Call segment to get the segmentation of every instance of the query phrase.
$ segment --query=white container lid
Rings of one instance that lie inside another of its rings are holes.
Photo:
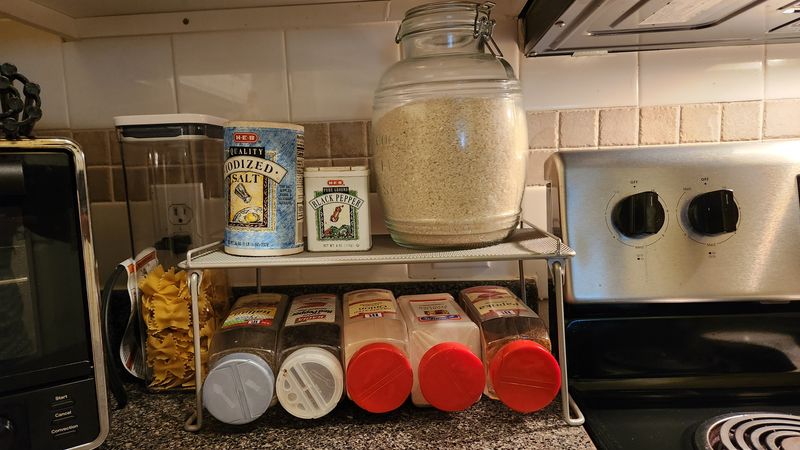
[[[321,417],[327,414],[335,408],[342,396],[344,387],[344,380],[343,371],[339,359],[329,352],[323,349],[314,347],[307,347],[295,351],[282,363],[277,380],[276,391],[278,399],[282,407],[293,416],[304,419],[313,419]]]
[[[210,115],[185,113],[187,114],[167,114],[145,115],[138,115],[118,116],[114,117],[114,122],[116,127],[126,126],[147,125],[190,124],[208,124],[213,125],[222,126],[229,120]]]
[[[343,166],[339,167],[308,167],[304,168],[304,176],[308,178],[328,178],[334,176],[364,176],[368,174],[368,166]]]
[[[272,400],[275,382],[274,374],[268,364],[259,356],[249,353],[233,353],[222,358],[208,374],[203,384],[203,403],[206,409],[216,418],[222,422],[230,424],[243,424],[251,422],[264,414]]]

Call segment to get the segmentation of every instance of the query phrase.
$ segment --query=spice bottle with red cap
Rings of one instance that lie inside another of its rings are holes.
[[[391,291],[380,289],[366,289],[345,293],[343,300],[343,341],[344,363],[346,368],[345,383],[348,397],[361,408],[374,413],[382,413],[392,411],[403,404],[411,391],[413,378],[411,366],[408,356],[408,337],[405,323],[398,309],[396,300]]]
[[[470,316],[480,327],[484,363],[487,373],[486,394],[492,398],[498,399],[513,410],[524,413],[536,411],[546,406],[555,398],[561,383],[561,370],[551,352],[551,344],[546,327],[537,314],[506,288],[498,286],[479,286],[460,291],[460,301]]]
[[[458,305],[449,293],[428,294],[401,296],[397,300],[408,329],[410,358],[414,372],[414,382],[411,395],[412,401],[416,406],[432,406],[445,411],[459,411],[467,409],[480,399],[485,385],[485,372],[480,356],[480,331],[478,327]]]

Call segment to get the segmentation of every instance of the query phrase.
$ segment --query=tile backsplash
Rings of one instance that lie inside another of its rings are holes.
[[[384,21],[330,28],[255,29],[132,37],[87,39],[71,42],[10,20],[0,25],[0,62],[10,61],[44,89],[44,117],[38,128],[41,136],[67,136],[79,141],[86,154],[96,242],[101,265],[106,267],[131,253],[119,235],[127,230],[121,157],[112,122],[113,115],[171,113],[202,113],[231,118],[296,122],[306,126],[306,165],[315,166],[371,164],[370,123],[372,96],[381,74],[401,56],[393,38],[398,26],[395,14]],[[499,17],[495,35],[504,54],[520,78],[527,113],[530,155],[527,182],[531,187],[545,183],[542,164],[553,151],[647,145],[673,145],[800,137],[800,44],[760,45],[628,53],[523,58],[516,45],[517,22],[510,17]],[[149,180],[143,166],[131,170],[131,183],[146,186]],[[404,278],[405,270],[375,269],[375,277]],[[544,201],[525,200],[528,213],[545,209]],[[222,186],[209,185],[207,196],[219,197]],[[370,179],[371,192],[375,190],[375,179]],[[308,280],[311,271],[297,279]],[[291,274],[280,281],[291,282]]]
[[[800,139],[800,99],[715,103],[696,103],[692,104],[573,110],[527,111],[530,153],[527,181],[527,185],[541,185],[546,183],[543,172],[543,161],[556,151],[659,145],[698,144],[775,139]]]

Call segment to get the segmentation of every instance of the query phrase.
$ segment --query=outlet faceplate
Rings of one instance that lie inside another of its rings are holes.
[[[151,192],[156,240],[163,243],[176,253],[183,253],[186,245],[190,247],[197,246],[206,241],[203,187],[203,183],[187,183],[183,184],[160,184],[151,186]]]

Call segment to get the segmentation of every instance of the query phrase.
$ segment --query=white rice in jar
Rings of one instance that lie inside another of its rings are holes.
[[[527,152],[527,131],[524,113],[516,96],[473,98],[443,97],[411,102],[390,110],[373,122],[375,141],[375,167],[378,190],[384,206],[386,224],[394,240],[401,245],[420,248],[433,247],[467,248],[487,245],[505,239],[518,224],[525,179]]]

